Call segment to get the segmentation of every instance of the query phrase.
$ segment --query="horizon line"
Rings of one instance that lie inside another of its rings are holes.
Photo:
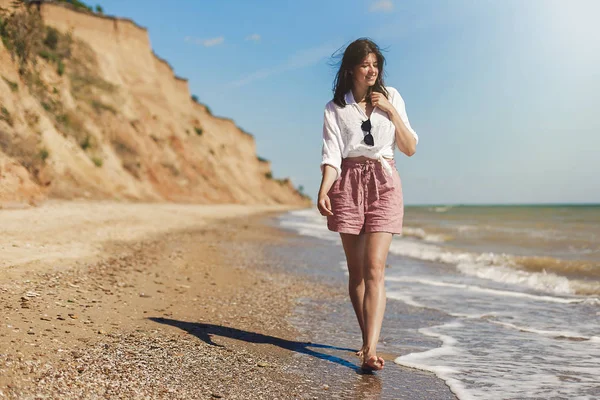
[[[600,206],[600,202],[576,202],[562,203],[556,202],[558,203],[431,203],[409,204],[404,205],[407,207],[446,207],[469,206],[505,207],[526,206],[555,206]]]

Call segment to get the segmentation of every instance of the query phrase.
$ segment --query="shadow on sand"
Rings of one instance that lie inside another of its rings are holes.
[[[268,335],[242,330],[235,328],[212,324],[188,322],[158,317],[150,317],[149,320],[159,323],[176,327],[194,335],[209,345],[220,346],[212,341],[212,335],[231,338],[257,344],[270,344],[295,352],[309,355],[319,359],[335,363],[349,368],[359,373],[363,373],[361,369],[356,365],[342,358],[313,350],[314,349],[325,349],[352,352],[356,350],[308,342],[291,341]]]

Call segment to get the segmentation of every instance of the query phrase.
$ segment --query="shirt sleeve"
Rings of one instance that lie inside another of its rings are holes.
[[[392,95],[391,103],[396,109],[405,125],[414,137],[417,144],[419,140],[418,135],[411,126],[407,115],[405,103],[399,92],[394,88],[389,88]]]
[[[331,103],[326,106],[324,114],[323,133],[322,158],[321,167],[322,172],[325,165],[330,165],[336,169],[337,175],[336,179],[341,175],[342,147],[342,142],[341,131],[337,123],[335,115],[334,107]]]

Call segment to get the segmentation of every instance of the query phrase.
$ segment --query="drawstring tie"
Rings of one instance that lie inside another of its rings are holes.
[[[366,180],[367,184],[375,194],[375,199],[379,201],[379,182],[375,175],[375,161],[381,164],[386,174],[392,176],[392,169],[388,161],[383,157],[379,155],[377,159],[371,162],[367,162],[360,165],[360,173]],[[359,204],[363,204],[360,201]]]
[[[380,162],[383,168],[385,173],[389,176],[392,176],[393,172],[392,168],[387,160],[382,154],[381,152],[378,152],[374,154],[374,155],[378,162]]]

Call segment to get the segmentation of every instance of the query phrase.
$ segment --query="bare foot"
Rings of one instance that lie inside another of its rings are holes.
[[[382,370],[384,367],[385,361],[380,357],[374,355],[363,361],[363,362],[362,366],[361,364],[361,369],[368,372]]]
[[[363,345],[363,347],[355,353],[356,356],[360,358],[362,358],[365,350],[365,347],[367,346]]]

